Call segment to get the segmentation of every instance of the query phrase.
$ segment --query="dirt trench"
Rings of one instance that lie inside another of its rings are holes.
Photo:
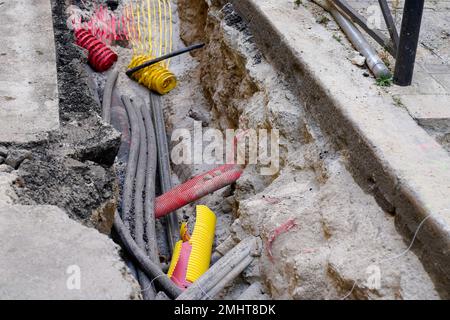
[[[236,242],[249,234],[261,237],[266,248],[261,258],[248,268],[237,282],[221,295],[226,298],[237,298],[251,283],[262,283],[266,297],[282,299],[433,299],[438,297],[434,285],[418,259],[395,229],[394,222],[395,209],[388,206],[386,201],[367,185],[359,187],[347,168],[346,149],[336,150],[304,110],[303,103],[292,94],[290,85],[270,64],[258,49],[246,24],[226,1],[178,0],[180,36],[186,45],[205,40],[207,46],[179,70],[180,85],[166,99],[166,117],[171,132],[179,128],[193,129],[195,121],[201,121],[204,127],[222,129],[255,129],[280,130],[280,171],[267,177],[260,174],[261,165],[248,165],[242,178],[231,188],[203,199],[220,216],[216,245],[228,238]],[[206,169],[204,165],[178,165],[173,167],[181,181]],[[273,232],[291,221],[295,221],[295,227],[275,238],[270,246]]]
[[[201,122],[203,128],[279,130],[280,138],[279,170],[271,175],[261,175],[262,165],[247,165],[243,175],[236,184],[206,197],[197,203],[209,206],[218,216],[215,245],[233,244],[250,234],[261,238],[266,246],[263,254],[230,286],[218,298],[236,299],[252,285],[251,299],[430,299],[439,298],[434,286],[418,259],[394,228],[394,210],[385,205],[382,198],[376,197],[376,190],[359,186],[347,169],[346,150],[336,150],[305,111],[303,105],[290,90],[295,84],[287,83],[258,49],[246,24],[226,1],[179,0],[173,5],[175,47],[205,41],[205,49],[172,60],[171,70],[177,74],[179,86],[163,99],[169,136],[177,129],[194,130],[196,123]],[[7,146],[11,148],[31,150],[32,156],[20,163],[18,174],[21,180],[16,183],[16,191],[22,204],[54,204],[65,209],[72,218],[107,233],[111,230],[113,213],[118,203],[118,180],[112,166],[120,145],[120,133],[101,122],[99,99],[105,75],[90,79],[83,52],[73,45],[73,39],[65,24],[65,3],[52,0],[57,50],[61,129],[39,144],[28,146]],[[210,169],[212,165],[192,164],[173,165],[174,183],[180,183],[197,174]],[[121,74],[117,85],[121,94],[135,95],[148,102],[148,91]],[[119,55],[118,67],[124,67],[132,56],[129,48],[114,46]],[[179,218],[194,224],[194,203],[178,212]],[[276,237],[271,246],[272,233],[288,222],[295,222],[295,227]],[[167,255],[163,241],[159,239],[162,255]],[[173,148],[178,141],[172,141]]]

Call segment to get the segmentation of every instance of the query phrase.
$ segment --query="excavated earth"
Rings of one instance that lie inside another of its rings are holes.
[[[169,136],[176,128],[193,130],[195,121],[201,121],[204,128],[230,129],[278,129],[280,134],[280,170],[267,177],[260,174],[261,165],[248,165],[237,183],[197,202],[209,206],[218,216],[216,244],[233,244],[250,234],[261,237],[267,249],[234,283],[221,294],[220,298],[238,298],[245,290],[257,288],[248,298],[256,299],[437,299],[440,295],[419,260],[395,229],[393,211],[386,206],[382,198],[375,198],[373,190],[365,190],[357,184],[347,168],[345,150],[336,151],[317,125],[304,111],[304,106],[291,91],[291,85],[271,65],[257,48],[246,24],[226,1],[180,0],[173,6],[176,44],[181,46],[204,40],[206,47],[190,56],[174,58],[171,67],[180,81],[176,89],[163,98]],[[27,150],[27,154],[19,160],[15,190],[20,204],[52,204],[64,209],[71,218],[110,234],[113,215],[118,202],[118,185],[113,164],[120,145],[120,134],[100,120],[100,98],[104,77],[92,78],[86,66],[85,53],[73,45],[73,37],[66,28],[65,2],[52,0],[57,51],[61,128],[44,141],[27,145],[6,145],[7,150]],[[212,167],[210,165],[173,165],[174,182],[181,182]],[[121,74],[117,85],[121,93],[135,94],[147,102],[148,92]],[[296,221],[293,228],[275,238],[270,255],[268,250],[275,230],[289,221]],[[125,66],[131,54],[130,48],[113,47],[120,54],[119,67]],[[180,220],[193,221],[194,203],[178,212]],[[375,272],[381,283],[375,286],[370,281]]]
[[[373,196],[375,190],[365,190],[358,185],[347,169],[345,150],[336,151],[314,122],[304,111],[304,105],[291,93],[290,86],[264,57],[253,42],[251,33],[242,19],[234,11],[232,5],[224,1],[179,0],[180,36],[186,44],[205,40],[207,49],[195,55],[193,66],[180,75],[180,86],[166,99],[168,120],[172,129],[191,127],[194,120],[219,129],[238,128],[278,129],[280,133],[280,171],[272,176],[261,176],[259,166],[247,166],[244,175],[237,183],[235,189],[207,200],[217,204],[219,211],[231,215],[230,237],[236,241],[248,234],[261,237],[268,248],[274,230],[293,219],[297,226],[279,235],[272,244],[271,256],[267,249],[262,256],[227,293],[226,297],[235,297],[251,283],[262,283],[265,293],[275,299],[439,299],[433,283],[418,259],[395,229],[393,212],[382,198]],[[175,170],[186,176],[195,174],[195,168],[184,166]],[[381,283],[375,286],[371,281],[376,272]]]

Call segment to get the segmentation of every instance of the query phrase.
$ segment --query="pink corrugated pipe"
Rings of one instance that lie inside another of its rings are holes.
[[[227,164],[195,177],[183,184],[178,186],[166,193],[156,198],[155,205],[155,214],[156,218],[162,217],[180,208],[224,187],[233,183],[241,177],[243,170],[240,165],[232,164]]]

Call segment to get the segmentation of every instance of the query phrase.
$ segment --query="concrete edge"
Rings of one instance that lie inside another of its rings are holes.
[[[284,12],[289,20],[293,14],[279,7],[285,5],[252,0],[232,0],[233,5],[240,15],[247,21],[259,47],[274,66],[285,75],[296,95],[304,102],[306,111],[314,118],[342,152],[348,153],[348,166],[359,184],[372,190],[375,198],[381,197],[394,208],[397,228],[409,243],[421,224],[421,228],[417,234],[413,248],[432,278],[437,289],[443,298],[450,298],[450,276],[450,158],[447,152],[421,128],[414,121],[405,111],[395,107],[393,102],[377,94],[366,96],[359,94],[365,90],[374,90],[365,82],[355,83],[349,75],[342,74],[341,63],[336,59],[337,55],[329,51],[330,39],[326,39],[325,29],[317,33],[316,27],[309,28],[298,21],[299,29],[288,35],[282,28],[276,16],[278,12]],[[333,82],[333,76],[339,77],[339,82],[349,89],[342,93]],[[301,15],[313,21],[311,14],[300,6]],[[297,47],[305,43],[309,45],[301,50]]]

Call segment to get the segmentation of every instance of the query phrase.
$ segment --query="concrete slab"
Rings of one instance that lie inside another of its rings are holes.
[[[243,18],[248,22],[257,43],[266,56],[288,79],[294,91],[304,103],[307,110],[335,143],[349,157],[348,166],[360,184],[368,186],[368,180],[372,183],[371,189],[378,189],[388,203],[394,207],[397,227],[408,241],[415,235],[416,251],[443,298],[449,298],[450,278],[450,174],[450,156],[426,131],[419,126],[405,110],[395,105],[391,95],[377,86],[372,79],[362,77],[362,71],[344,59],[348,49],[333,38],[333,33],[317,23],[315,18],[303,5],[294,10],[292,2],[285,0],[236,0],[232,2]]]
[[[118,254],[118,246],[114,244],[112,240],[93,229],[85,227],[69,218],[65,212],[55,206],[10,206],[0,203],[0,299],[105,299],[135,299],[140,297],[140,288],[136,281],[131,277],[125,264]]]
[[[0,142],[27,142],[37,140],[45,136],[45,132],[57,129],[59,125],[59,119],[56,62],[51,6],[49,0],[18,0],[2,2],[0,9],[0,40],[2,44],[0,48],[0,73],[2,77],[0,81]]]
[[[401,95],[401,103],[406,107],[413,118],[419,120],[446,119],[448,119],[450,125],[450,95],[420,95]]]

